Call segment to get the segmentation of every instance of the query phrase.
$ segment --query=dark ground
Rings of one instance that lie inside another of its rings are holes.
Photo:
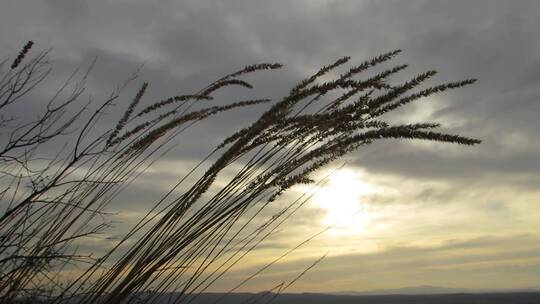
[[[185,298],[179,303],[200,304],[270,304],[372,304],[540,304],[540,292],[470,293],[441,294],[431,295],[336,295],[309,293],[299,294],[283,294],[278,296],[268,292],[255,294],[247,293],[242,293],[232,294],[225,296],[221,293],[213,293],[203,294],[194,299],[192,298]],[[150,303],[157,303],[162,304],[171,303],[175,303],[176,297],[172,294],[160,295],[158,301],[151,299]],[[142,294],[138,303],[143,303],[149,300]],[[73,299],[69,303],[76,304],[77,300]],[[23,301],[19,303],[29,303]]]
[[[455,294],[435,295],[381,295],[359,296],[334,295],[316,294],[285,294],[275,297],[271,303],[274,304],[324,304],[328,303],[337,304],[540,304],[540,292],[518,292],[514,293]],[[237,294],[229,295],[218,302],[224,304],[253,303],[268,303],[275,294],[261,293],[259,294]],[[223,294],[203,294],[196,300],[192,302],[194,304],[213,303]]]

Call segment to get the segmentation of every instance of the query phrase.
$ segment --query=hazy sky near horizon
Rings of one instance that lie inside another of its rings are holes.
[[[536,287],[540,286],[540,1],[455,0],[449,1],[276,0],[270,1],[141,0],[119,1],[43,0],[6,0],[0,4],[0,41],[2,58],[14,55],[27,40],[34,40],[37,48],[52,48],[53,67],[52,83],[60,84],[77,65],[88,65],[97,55],[98,61],[89,78],[87,92],[98,98],[105,96],[144,62],[139,78],[125,94],[132,96],[142,81],[150,82],[146,101],[195,91],[217,77],[251,63],[276,61],[285,64],[285,69],[250,78],[255,86],[251,96],[276,99],[285,94],[298,81],[339,57],[349,55],[357,63],[392,49],[404,49],[394,62],[411,64],[405,74],[411,76],[432,68],[440,72],[430,84],[477,77],[477,84],[423,100],[396,113],[392,118],[396,121],[440,121],[445,131],[482,139],[481,146],[471,147],[397,140],[376,143],[346,157],[347,164],[319,189],[313,200],[277,234],[229,274],[228,280],[216,284],[215,290],[225,290],[246,275],[328,225],[338,223],[337,227],[317,238],[268,270],[244,290],[256,291],[269,289],[279,282],[293,278],[322,254],[329,252],[329,256],[288,291],[309,292],[381,289],[420,285],[478,288],[513,288]],[[177,148],[163,159],[126,194],[109,208],[119,210],[117,230],[122,231],[199,158],[228,134],[252,121],[264,107],[228,113],[188,131]],[[277,204],[284,204],[307,189],[295,187]],[[98,251],[105,245],[97,241],[88,245]],[[40,87],[38,92],[51,93],[51,87]],[[342,164],[338,161],[318,176]],[[225,101],[237,91],[221,96]],[[333,207],[339,200],[344,207]]]

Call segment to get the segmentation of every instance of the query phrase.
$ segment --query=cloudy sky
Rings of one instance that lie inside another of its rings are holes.
[[[214,290],[225,290],[241,278],[328,225],[337,224],[334,228],[307,244],[267,271],[243,290],[259,291],[294,277],[327,251],[329,255],[288,291],[304,292],[383,289],[422,285],[487,289],[539,287],[540,278],[540,122],[540,1],[419,1],[306,0],[288,1],[210,1],[202,0],[184,1],[162,0],[143,1],[7,0],[0,5],[0,56],[12,57],[27,40],[35,40],[37,48],[51,48],[55,68],[50,79],[52,84],[60,83],[76,66],[88,64],[97,56],[97,63],[88,80],[88,91],[98,98],[106,95],[141,65],[145,64],[138,81],[149,81],[148,100],[193,92],[217,77],[251,63],[276,61],[285,64],[285,68],[253,78],[255,96],[278,99],[297,82],[337,58],[347,55],[356,63],[393,49],[404,49],[395,63],[409,63],[408,76],[433,68],[440,72],[432,83],[478,77],[474,85],[423,100],[393,114],[396,121],[439,121],[447,131],[481,139],[482,145],[472,147],[394,140],[376,143],[350,155],[320,172],[320,176],[346,162],[317,192],[311,202],[281,231],[230,273],[229,279],[216,285]],[[115,202],[109,208],[120,211],[118,218],[120,231],[148,208],[148,202],[170,187],[181,174],[226,135],[254,120],[260,108],[228,113],[187,132],[181,144],[152,169],[122,201]],[[294,188],[282,200],[292,199],[308,189]],[[343,207],[333,207],[338,199]]]

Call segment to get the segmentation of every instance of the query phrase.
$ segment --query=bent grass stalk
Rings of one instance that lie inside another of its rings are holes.
[[[179,134],[196,123],[225,111],[270,102],[266,99],[249,100],[191,110],[200,100],[211,101],[216,91],[232,86],[252,89],[252,85],[238,77],[258,71],[279,69],[283,65],[272,63],[251,65],[220,78],[194,93],[166,98],[137,111],[148,85],[144,83],[113,128],[101,133],[93,129],[112,102],[120,97],[120,90],[112,93],[84,123],[72,152],[67,156],[59,152],[41,171],[33,172],[28,169],[44,143],[60,138],[78,122],[81,113],[89,111],[89,105],[65,119],[66,111],[82,93],[79,86],[72,95],[55,107],[52,100],[41,119],[21,125],[11,136],[0,156],[2,169],[12,177],[0,194],[2,198],[11,197],[6,212],[0,219],[0,300],[8,304],[18,298],[38,295],[59,302],[76,298],[78,303],[132,303],[144,299],[144,303],[153,303],[166,293],[175,291],[175,301],[189,303],[223,276],[247,254],[252,252],[306,202],[293,202],[258,224],[253,225],[269,206],[294,185],[314,183],[313,174],[326,165],[373,142],[391,138],[436,141],[466,145],[478,145],[480,140],[436,131],[440,124],[430,122],[398,124],[383,120],[385,114],[417,100],[474,83],[474,79],[447,83],[414,91],[437,73],[430,70],[400,84],[390,84],[390,77],[406,69],[408,65],[399,65],[360,79],[360,75],[396,57],[401,51],[396,49],[349,68],[333,80],[321,81],[322,77],[347,64],[351,57],[340,58],[301,81],[249,126],[234,132],[197,165],[214,157],[207,170],[175,197],[181,183],[194,174],[194,168],[149,209],[148,213],[103,256],[78,255],[75,245],[85,237],[103,232],[110,227],[105,209],[128,185],[167,151],[161,151]],[[32,44],[26,45],[0,82],[0,110],[14,103],[12,97],[25,88],[31,88],[45,78],[46,56],[37,56],[24,66],[20,66]],[[68,284],[59,285],[63,269],[73,264],[83,270]],[[235,172],[222,187],[215,182],[224,175],[224,170]],[[302,276],[302,272],[289,283],[282,282],[277,288],[281,293]],[[30,191],[19,191],[21,183],[31,183]],[[237,286],[242,285],[261,272],[257,272]],[[38,75],[24,80],[27,73]]]

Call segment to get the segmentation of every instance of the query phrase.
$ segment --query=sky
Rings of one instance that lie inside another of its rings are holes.
[[[147,101],[195,91],[217,77],[251,63],[280,61],[286,67],[253,78],[255,96],[278,99],[299,81],[337,58],[349,55],[356,64],[386,51],[403,49],[394,62],[411,64],[405,75],[411,76],[433,68],[440,72],[430,84],[477,77],[474,85],[428,98],[395,113],[391,118],[399,122],[438,121],[445,131],[481,139],[483,144],[473,147],[410,141],[389,140],[364,147],[318,173],[318,179],[333,171],[326,184],[316,189],[313,199],[287,225],[213,287],[215,291],[225,290],[269,261],[329,225],[334,227],[288,256],[241,290],[252,291],[266,290],[284,280],[290,280],[326,252],[327,257],[290,288],[289,292],[317,292],[356,291],[423,285],[484,289],[540,287],[540,160],[540,23],[540,2],[484,0],[468,1],[396,1],[328,0],[258,1],[154,0],[150,1],[6,0],[0,6],[0,54],[3,58],[13,56],[27,40],[33,40],[38,48],[51,48],[54,70],[50,77],[52,85],[36,89],[46,95],[78,66],[89,65],[96,56],[97,62],[88,79],[88,94],[101,99],[144,63],[137,80],[149,82]],[[120,223],[111,234],[120,233],[148,208],[150,202],[172,186],[176,179],[225,136],[254,120],[264,107],[226,113],[187,132],[179,145],[136,182],[136,186],[109,207],[120,211],[115,220]],[[278,204],[284,204],[310,189],[295,187]],[[99,251],[105,245],[97,242],[88,245]],[[232,98],[235,91],[223,94],[222,99]]]

